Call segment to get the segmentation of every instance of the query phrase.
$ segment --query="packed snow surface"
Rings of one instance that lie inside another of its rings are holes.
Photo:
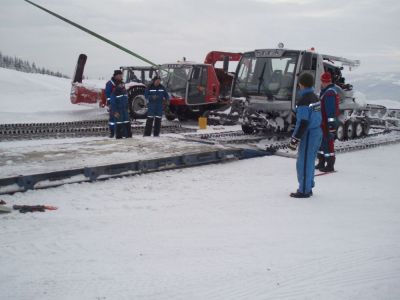
[[[317,177],[313,197],[309,199],[293,199],[287,195],[296,189],[295,160],[273,156],[229,163],[136,176],[93,183],[74,184],[46,190],[31,191],[0,197],[10,204],[45,204],[58,206],[59,210],[37,213],[0,215],[0,228],[2,235],[0,246],[0,299],[353,299],[400,299],[400,205],[398,189],[399,145],[385,147],[339,155],[337,161],[338,173]]]
[[[361,299],[400,299],[400,205],[398,188],[400,144],[337,155],[337,173],[317,177],[313,197],[309,199],[294,199],[287,196],[296,189],[295,159],[273,156],[221,164],[142,175],[92,183],[72,184],[50,189],[0,196],[10,206],[17,204],[44,204],[57,206],[59,210],[24,214],[16,212],[0,215],[0,299],[93,299],[98,300],[119,299],[297,299]],[[168,135],[158,139],[137,137],[120,141],[97,138],[0,142],[0,174],[7,176],[111,162],[163,156],[212,148],[199,144],[185,143]],[[69,100],[70,80],[41,75],[23,73],[0,68],[0,123],[49,122],[107,118],[106,112],[100,108],[72,105]],[[378,87],[369,86],[379,81],[374,77],[364,77],[357,81],[358,87],[363,84],[380,95]],[[393,104],[399,99],[386,94],[381,98],[366,98]],[[209,127],[208,132],[234,130],[227,127]],[[388,77],[392,87],[398,80],[397,75]],[[398,91],[390,88],[384,91]]]

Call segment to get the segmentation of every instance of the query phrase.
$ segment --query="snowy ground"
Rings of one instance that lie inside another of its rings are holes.
[[[288,193],[295,190],[295,160],[281,157],[267,157],[225,164],[164,172],[94,183],[76,184],[0,197],[10,204],[44,204],[57,205],[60,210],[43,213],[0,215],[0,228],[2,235],[0,246],[0,299],[363,299],[400,299],[400,203],[398,199],[398,155],[400,145],[338,155],[337,166],[340,172],[317,178],[313,198],[300,200],[288,197]]]
[[[107,119],[105,110],[95,106],[89,106],[73,105],[70,101],[71,80],[46,75],[25,73],[7,69],[0,68],[0,102],[1,106],[0,113],[0,123],[21,123],[44,122],[54,122],[71,121],[95,119]]]
[[[287,195],[296,189],[295,160],[273,156],[223,164],[157,173],[93,183],[73,184],[51,189],[1,196],[9,204],[46,204],[58,206],[59,210],[42,213],[0,215],[0,299],[261,299],[400,299],[400,210],[398,179],[400,144],[338,155],[338,173],[318,177],[312,199],[292,199]],[[120,141],[96,138],[0,142],[0,175],[5,176],[108,162],[130,160],[202,150],[211,146],[187,143],[165,136],[159,139],[137,137]],[[75,106],[69,102],[70,81],[43,75],[22,73],[0,68],[0,123],[45,122],[106,118],[105,112],[96,107]],[[215,126],[203,132],[238,130],[238,127]],[[387,96],[388,103],[396,104],[397,98]],[[369,78],[358,83],[370,85]],[[392,86],[398,77],[389,77]]]

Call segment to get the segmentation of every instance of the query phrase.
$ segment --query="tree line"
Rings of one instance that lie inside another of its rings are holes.
[[[38,67],[34,62],[32,63],[26,60],[23,60],[17,57],[15,57],[4,55],[0,51],[0,67],[19,71],[29,73],[33,73],[44,74],[57,77],[65,78],[69,78],[68,76],[58,71],[56,72],[50,70],[42,67]]]

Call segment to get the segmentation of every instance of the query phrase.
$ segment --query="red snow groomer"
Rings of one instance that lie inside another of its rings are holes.
[[[165,108],[165,115],[168,120],[178,119],[182,120],[193,119],[205,115],[219,120],[223,118],[225,111],[230,109],[230,97],[232,82],[234,74],[229,72],[229,62],[239,61],[242,53],[234,53],[213,51],[207,54],[204,63],[197,63],[184,61],[171,64],[160,65],[160,69],[151,66],[145,67],[119,67],[123,71],[125,84],[128,92],[130,115],[134,118],[145,118],[147,113],[146,103],[144,92],[146,86],[154,75],[160,74],[163,83],[170,95],[170,105]],[[106,106],[106,100],[104,88],[92,86],[83,82],[83,71],[87,59],[87,55],[81,54],[78,59],[71,90],[71,104],[97,104],[101,107]],[[217,62],[222,62],[222,67],[216,67]]]
[[[241,53],[234,53],[217,51],[213,51],[207,54],[204,63],[195,63],[184,60],[180,62],[169,64],[160,65],[160,72],[162,83],[165,87],[170,95],[170,105],[165,111],[166,118],[170,120],[177,118],[180,120],[190,119],[205,115],[205,116],[216,115],[230,107],[230,97],[232,82],[234,77],[234,73],[229,73],[229,62],[239,61],[241,57]],[[222,62],[222,67],[216,67],[217,62]]]

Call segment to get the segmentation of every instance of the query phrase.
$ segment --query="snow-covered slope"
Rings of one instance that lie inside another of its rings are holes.
[[[71,104],[69,97],[71,87],[71,83],[70,79],[60,78],[46,75],[25,73],[7,69],[0,68],[0,123],[40,122],[56,122],[92,119],[106,119],[105,111],[95,106],[90,107]]]

